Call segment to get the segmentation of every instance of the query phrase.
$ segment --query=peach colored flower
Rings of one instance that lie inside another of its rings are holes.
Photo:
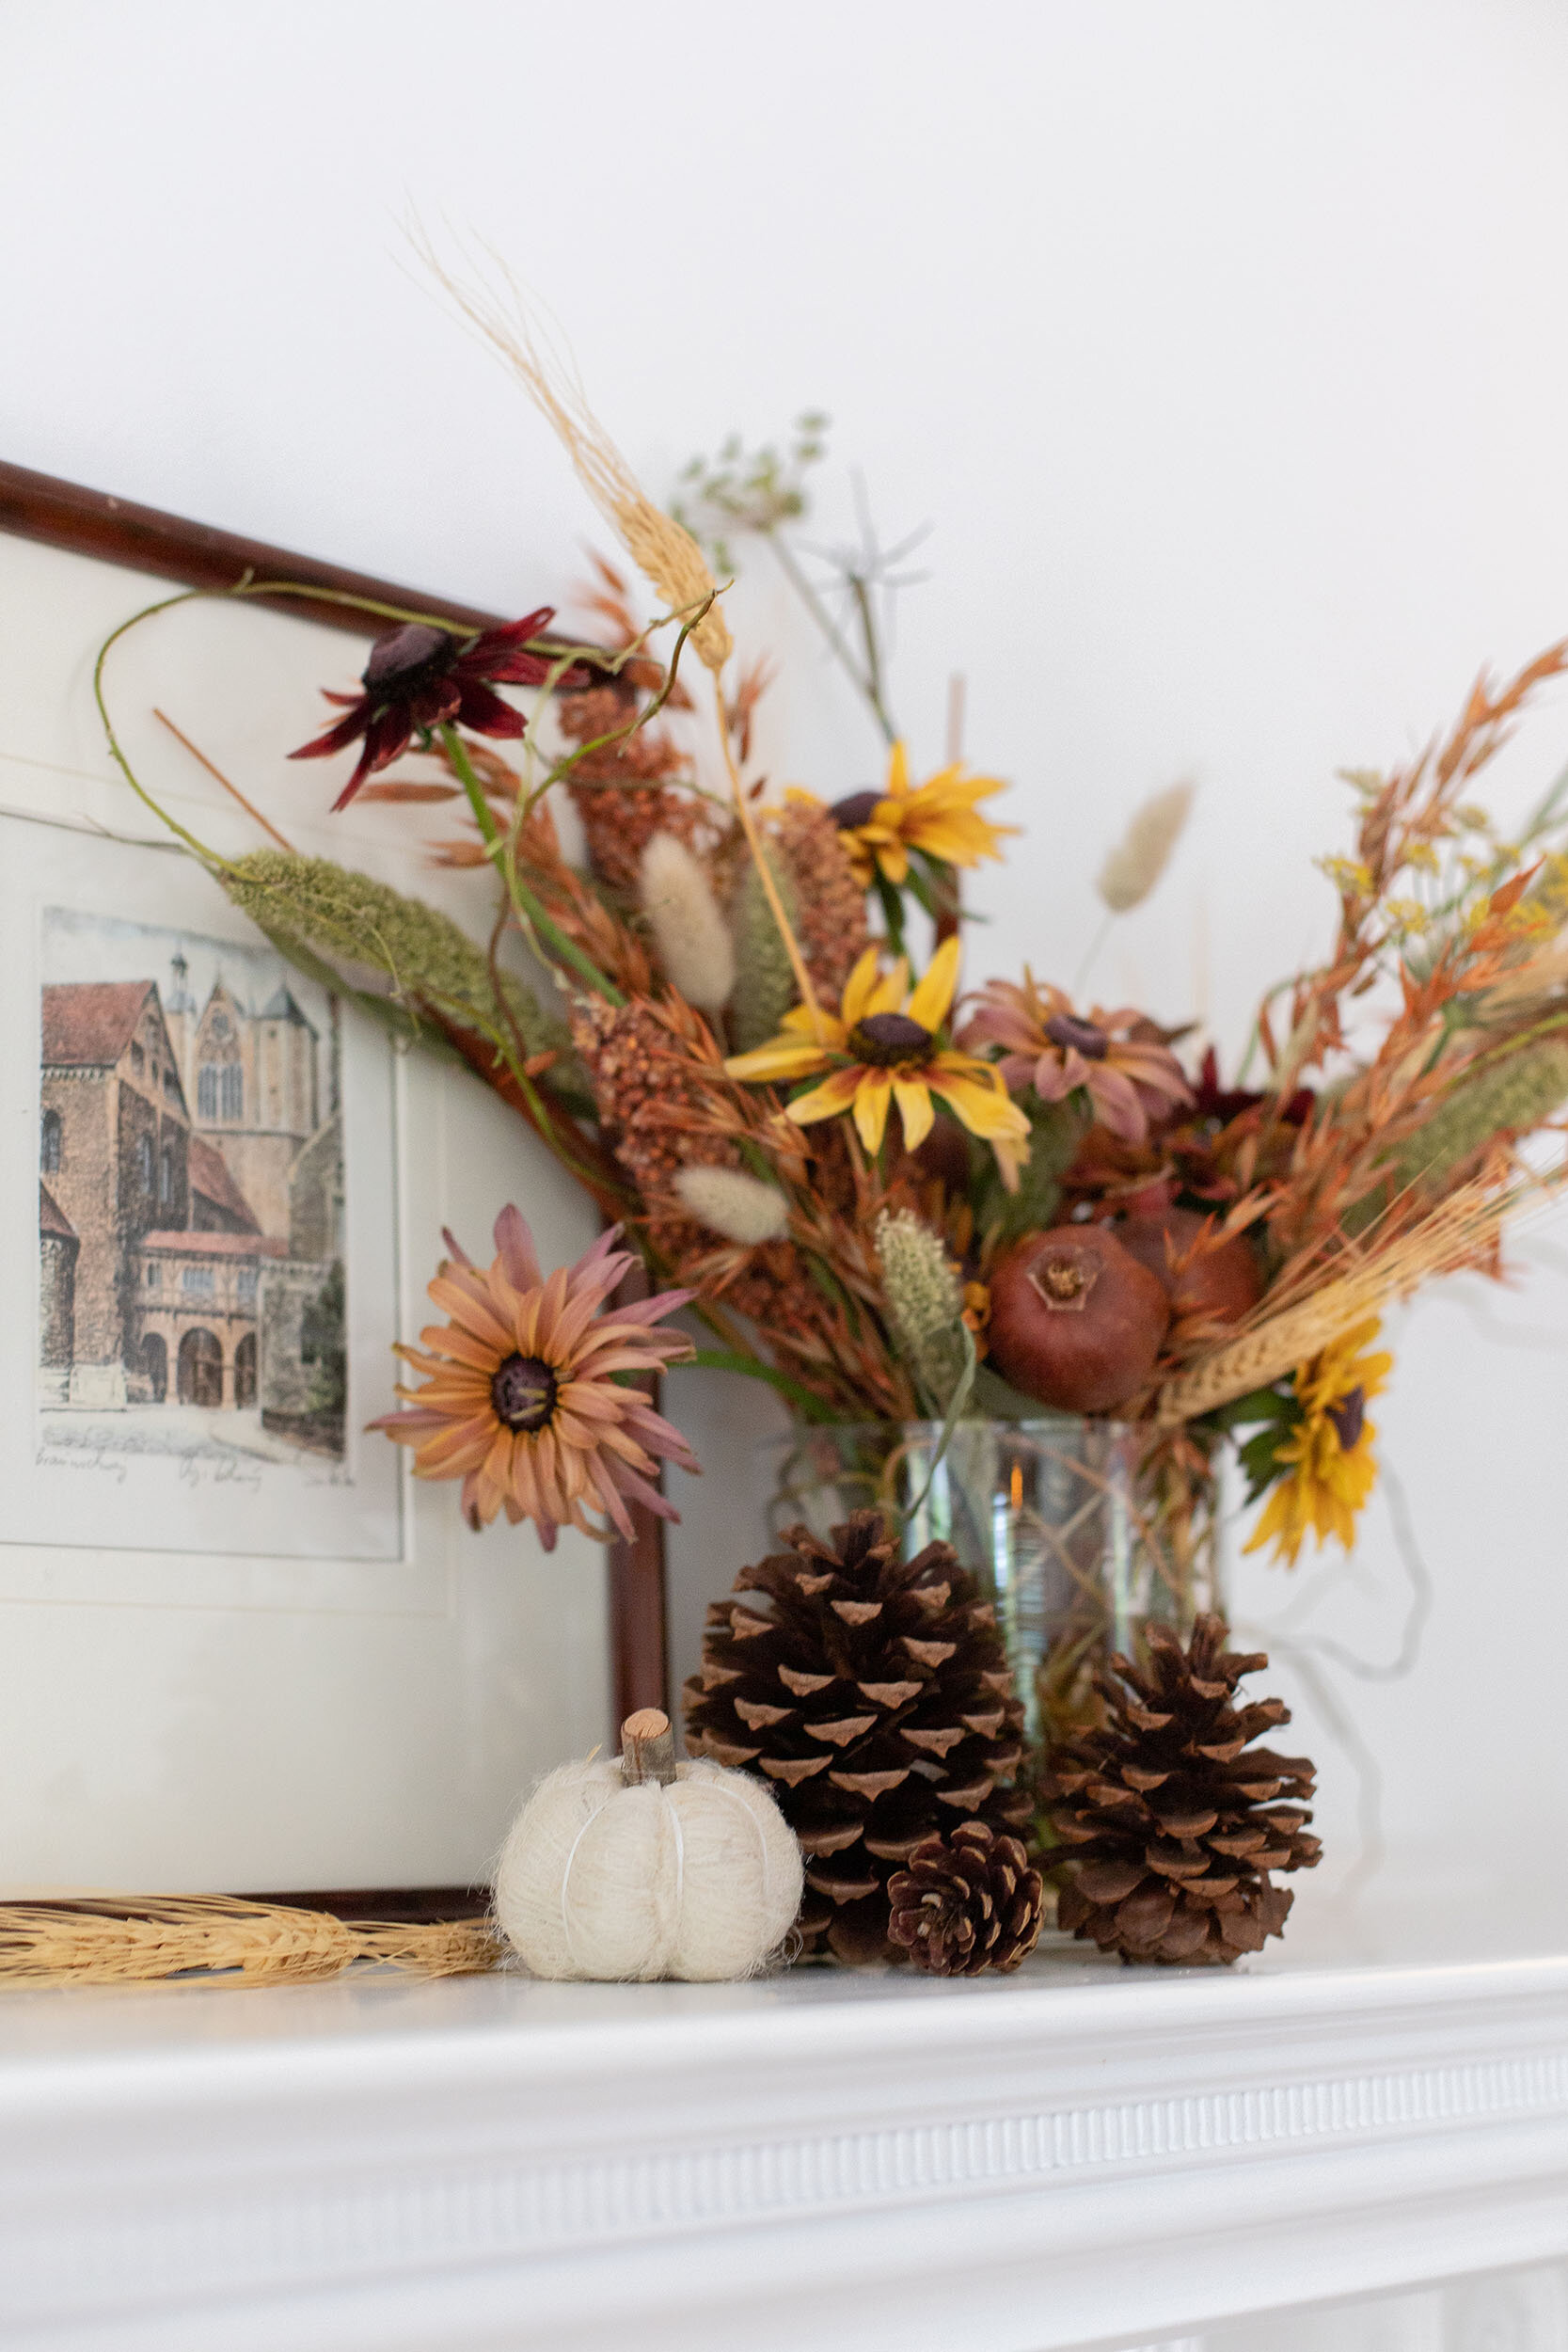
[[[427,1355],[402,1344],[394,1351],[427,1378],[422,1389],[397,1388],[412,1409],[386,1415],[368,1425],[415,1448],[415,1476],[433,1480],[461,1477],[463,1515],[477,1531],[504,1508],[512,1524],[532,1518],[547,1550],[563,1524],[605,1541],[613,1530],[630,1538],[629,1498],[670,1520],[679,1517],[652,1483],[662,1457],[694,1472],[699,1467],[686,1441],[637,1387],[621,1385],[615,1375],[657,1372],[693,1353],[688,1338],[650,1327],[695,1295],[682,1289],[607,1311],[606,1302],[637,1259],[615,1248],[620,1228],[605,1232],[574,1265],[543,1277],[528,1224],[515,1206],[506,1207],[495,1224],[496,1258],[487,1271],[473,1265],[448,1232],[443,1236],[451,1253],[427,1289],[451,1320],[420,1331]]]

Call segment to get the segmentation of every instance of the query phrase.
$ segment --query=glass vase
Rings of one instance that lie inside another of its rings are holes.
[[[943,1444],[942,1424],[928,1422],[836,1424],[799,1429],[775,1446],[769,1523],[775,1536],[797,1522],[824,1536],[854,1510],[875,1506],[898,1524],[906,1558],[936,1539],[948,1542],[995,1606],[1035,1752],[1097,1717],[1094,1669],[1114,1651],[1137,1657],[1151,1621],[1169,1626],[1185,1641],[1197,1613],[1219,1607],[1215,1495],[1212,1476],[1192,1470],[1169,1446],[1152,1446],[1148,1429],[1101,1419],[1051,1415],[1025,1422],[960,1421]]]

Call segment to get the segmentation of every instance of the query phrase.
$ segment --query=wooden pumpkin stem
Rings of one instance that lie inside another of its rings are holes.
[[[628,1787],[650,1782],[665,1785],[675,1780],[675,1767],[673,1735],[669,1718],[658,1708],[643,1708],[625,1718],[621,1729],[623,1776]]]

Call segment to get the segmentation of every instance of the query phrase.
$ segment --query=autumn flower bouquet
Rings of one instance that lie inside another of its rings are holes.
[[[1228,1446],[1260,1511],[1250,1540],[1292,1564],[1307,1542],[1349,1542],[1375,1476],[1373,1402],[1392,1370],[1378,1331],[1385,1304],[1445,1271],[1497,1267],[1503,1221],[1543,1175],[1524,1152],[1568,1099],[1568,874],[1561,787],[1506,841],[1476,801],[1478,780],[1534,693],[1568,667],[1564,643],[1504,684],[1478,683],[1451,730],[1391,773],[1350,776],[1356,808],[1346,851],[1323,861],[1338,914],[1324,959],[1269,989],[1235,1073],[1169,1009],[1086,1002],[1044,969],[989,977],[965,969],[964,875],[1006,852],[1000,778],[913,756],[891,717],[878,607],[906,551],[861,548],[814,575],[795,538],[822,421],[806,420],[791,449],[693,464],[673,514],[660,511],[507,302],[456,289],[458,300],[558,431],[582,483],[658,601],[644,617],[623,573],[601,562],[575,634],[545,605],[510,626],[466,637],[417,614],[388,615],[356,693],[328,690],[340,716],[295,756],[328,763],[332,804],[419,803],[444,811],[432,857],[473,872],[472,930],[345,865],[267,846],[232,859],[186,843],[277,946],[408,1032],[460,1054],[539,1136],[615,1229],[578,1267],[546,1275],[515,1210],[502,1217],[487,1271],[450,1242],[403,1409],[377,1424],[412,1448],[418,1476],[461,1481],[466,1515],[625,1533],[632,1505],[665,1513],[658,1464],[685,1462],[677,1373],[657,1410],[640,1380],[686,1361],[768,1382],[802,1429],[925,1426],[927,1469],[967,1426],[1068,1417],[1134,1433],[1149,1511],[1189,1525]],[[723,580],[751,550],[780,565],[861,692],[879,741],[875,782],[837,802],[754,777],[751,733],[767,667],[736,659],[723,611]],[[1180,786],[1146,804],[1097,879],[1108,920],[1142,902],[1159,880],[1191,798]],[[658,1327],[682,1304],[692,1338]]]

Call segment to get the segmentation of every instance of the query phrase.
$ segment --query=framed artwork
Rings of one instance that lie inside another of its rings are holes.
[[[539,1770],[602,1739],[612,1717],[665,1695],[662,1561],[656,1520],[610,1554],[568,1532],[546,1557],[528,1529],[467,1533],[447,1489],[416,1486],[404,1454],[362,1425],[392,1403],[393,1340],[418,1330],[443,1224],[479,1248],[501,1202],[516,1199],[548,1251],[570,1258],[592,1237],[593,1212],[511,1112],[457,1063],[397,1048],[384,1028],[289,966],[135,802],[109,762],[89,687],[97,646],[166,580],[224,587],[250,571],[433,611],[474,628],[492,616],[0,467],[0,604],[13,654],[0,696],[0,1185],[11,1268],[0,1360],[0,1895],[75,1888],[298,1892],[439,1909],[483,1876],[519,1793]],[[366,625],[341,607],[293,600],[286,612],[198,601],[143,632],[114,677],[117,723],[138,767],[221,850],[255,846],[254,823],[199,761],[239,778],[303,851],[324,843],[322,799],[282,757],[313,719],[319,688],[357,673]],[[416,834],[382,823],[354,839],[356,860],[460,912]]]

